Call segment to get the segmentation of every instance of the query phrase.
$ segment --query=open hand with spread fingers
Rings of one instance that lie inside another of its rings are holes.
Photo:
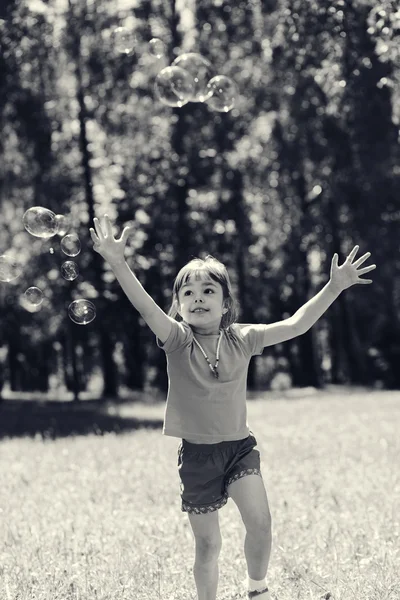
[[[371,284],[373,281],[369,279],[362,279],[360,276],[376,268],[375,264],[359,269],[357,268],[371,256],[371,252],[367,252],[354,262],[352,262],[360,248],[357,244],[351,251],[342,266],[338,266],[338,253],[334,254],[331,265],[330,280],[335,291],[340,292],[356,284]]]
[[[124,261],[124,252],[127,240],[133,229],[132,225],[125,227],[119,239],[114,238],[111,223],[107,214],[103,218],[103,227],[97,218],[94,218],[94,224],[96,232],[91,228],[89,229],[93,243],[93,249],[112,265],[114,264],[118,264]]]

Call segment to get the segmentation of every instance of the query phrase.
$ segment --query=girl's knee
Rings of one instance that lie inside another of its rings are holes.
[[[189,514],[189,518],[194,536],[196,552],[196,559],[199,558],[203,562],[207,562],[210,560],[214,560],[219,555],[222,545],[222,539],[220,531],[218,510],[200,515],[194,514]]]
[[[212,535],[196,535],[195,540],[196,558],[202,560],[202,562],[211,560],[215,560],[219,556],[222,546],[222,537],[218,532]]]
[[[253,533],[260,536],[269,535],[272,529],[272,522],[271,515],[269,511],[259,515],[254,515],[252,519],[249,519],[244,523],[247,531]]]

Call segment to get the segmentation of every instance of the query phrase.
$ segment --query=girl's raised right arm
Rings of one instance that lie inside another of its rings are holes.
[[[163,344],[167,339],[171,329],[171,318],[157,305],[138,280],[127,264],[124,257],[124,251],[129,234],[131,233],[132,227],[125,227],[119,239],[115,239],[112,232],[111,224],[107,215],[104,215],[104,224],[102,228],[97,218],[94,219],[95,232],[91,227],[90,232],[94,245],[94,250],[100,254],[110,265],[125,294],[153,332]]]

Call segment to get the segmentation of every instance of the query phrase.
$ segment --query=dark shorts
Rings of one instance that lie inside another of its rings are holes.
[[[253,449],[257,444],[255,437],[251,434],[246,438],[235,441],[226,441],[213,444],[194,444],[183,439],[178,449],[178,467],[181,484],[182,511],[190,513],[201,514],[214,511],[223,507],[228,501],[227,487],[234,481],[246,475],[255,474],[261,476],[260,465],[260,451]]]

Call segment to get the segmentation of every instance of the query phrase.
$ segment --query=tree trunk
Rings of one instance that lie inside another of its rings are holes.
[[[345,296],[346,292],[337,299],[343,325],[344,339],[344,344],[343,348],[347,357],[347,363],[349,371],[350,381],[357,384],[364,385],[370,384],[365,358],[365,350],[360,342],[357,330],[355,326],[352,312],[351,301]]]
[[[77,97],[79,108],[79,117],[80,130],[79,139],[82,161],[82,166],[84,179],[85,195],[88,211],[89,223],[92,223],[95,215],[92,176],[90,162],[91,157],[88,145],[86,126],[87,113],[84,100],[85,91],[83,79],[83,72],[79,28],[73,28],[73,21],[69,29],[72,40],[71,49],[75,63],[75,69],[77,81]],[[104,283],[102,278],[103,260],[98,254],[93,253],[94,281],[99,294],[97,305],[97,318],[96,322],[100,343],[100,348],[104,385],[102,395],[103,399],[110,396],[118,396],[116,366],[113,358],[114,342],[104,323],[104,318],[107,309],[104,294]],[[73,6],[71,0],[69,0],[70,17],[74,17]],[[74,393],[77,389],[75,384]],[[80,17],[84,19],[84,14]],[[75,351],[71,354],[75,355]]]
[[[329,342],[331,363],[330,376],[332,384],[337,385],[344,384],[349,378],[347,370],[347,363],[342,352],[343,344],[343,340],[342,321],[340,317],[340,309],[338,303],[334,303],[334,305],[330,307],[328,319],[328,336]]]
[[[19,346],[16,340],[20,339],[19,338],[19,329],[9,332],[8,339],[8,361],[9,379],[10,389],[13,391],[19,391],[19,367],[17,357]]]
[[[395,285],[392,281],[387,287],[387,303],[385,307],[386,321],[380,332],[379,341],[376,345],[390,370],[384,376],[385,383],[388,389],[400,389],[400,323],[397,309],[396,308]]]
[[[146,362],[146,357],[144,356],[143,349],[145,346],[142,340],[137,338],[137,336],[127,335],[124,344],[124,355],[129,363],[126,368],[127,374],[125,380],[125,384],[129,389],[136,390],[143,390],[145,375],[144,369]],[[135,331],[140,332],[139,321],[139,314],[134,309],[130,317],[130,326],[134,332]]]
[[[318,349],[314,341],[314,331],[311,329],[298,338],[299,350],[299,355],[301,363],[301,371],[302,387],[311,386],[322,389],[323,385],[320,362],[320,358],[318,354]],[[305,303],[314,295],[312,290],[311,279],[311,275],[309,271],[307,250],[303,249],[302,236],[299,242],[298,255],[300,270],[303,275],[302,279],[296,283],[296,289],[301,290],[301,295],[299,298],[299,307]],[[306,186],[304,176],[302,173],[296,180],[297,193],[300,199],[302,213],[299,227],[301,232],[308,233],[311,228],[309,221],[309,208],[306,201]]]
[[[52,369],[52,344],[51,340],[47,339],[41,343],[39,351],[40,359],[39,357],[38,364],[37,389],[42,392],[47,393],[49,390],[49,379]]]

